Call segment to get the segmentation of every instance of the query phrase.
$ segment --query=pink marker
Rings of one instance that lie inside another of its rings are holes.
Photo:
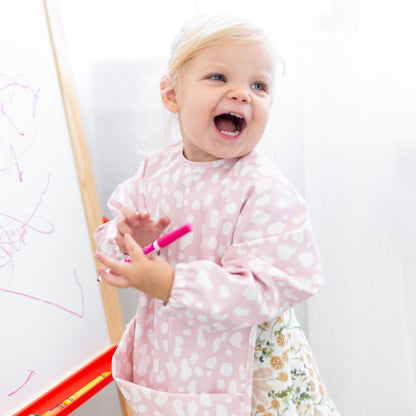
[[[164,247],[172,243],[185,235],[191,231],[192,231],[192,224],[188,223],[184,225],[161,237],[154,242],[147,246],[143,248],[143,251],[146,255],[156,250],[159,250]],[[123,261],[128,262],[132,260],[128,257]]]

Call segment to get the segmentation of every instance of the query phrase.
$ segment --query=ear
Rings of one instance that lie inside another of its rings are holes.
[[[160,90],[162,101],[164,105],[167,110],[173,113],[177,113],[179,111],[179,107],[177,99],[177,95],[171,78],[167,76],[162,78],[160,85]]]

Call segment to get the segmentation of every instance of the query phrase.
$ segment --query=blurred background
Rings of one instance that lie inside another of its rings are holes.
[[[290,0],[171,1],[105,0],[60,0],[64,29],[103,215],[110,215],[105,204],[113,189],[122,181],[135,173],[146,151],[163,144],[165,118],[158,92],[159,80],[166,64],[171,42],[182,24],[199,12],[227,11],[247,16],[258,22],[268,31],[285,63],[285,76],[278,86],[269,124],[261,146],[306,199],[321,252],[327,284],[324,290],[307,303],[298,307],[297,312],[314,351],[325,385],[343,416],[392,416],[416,414],[416,202],[416,3],[412,0]],[[112,384],[75,412],[76,416],[120,416],[116,389]],[[119,292],[125,323],[131,319],[136,309],[138,292],[123,289]]]

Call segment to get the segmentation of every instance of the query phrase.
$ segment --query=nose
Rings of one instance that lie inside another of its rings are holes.
[[[250,101],[250,95],[246,88],[239,86],[235,86],[231,88],[230,89],[227,95],[230,99],[243,102],[245,103],[249,103]]]

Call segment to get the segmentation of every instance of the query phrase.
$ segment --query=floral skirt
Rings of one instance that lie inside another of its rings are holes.
[[[268,322],[258,326],[253,371],[252,412],[252,416],[340,416],[328,394],[323,384],[309,344],[298,322],[292,309],[288,309],[275,322]]]

